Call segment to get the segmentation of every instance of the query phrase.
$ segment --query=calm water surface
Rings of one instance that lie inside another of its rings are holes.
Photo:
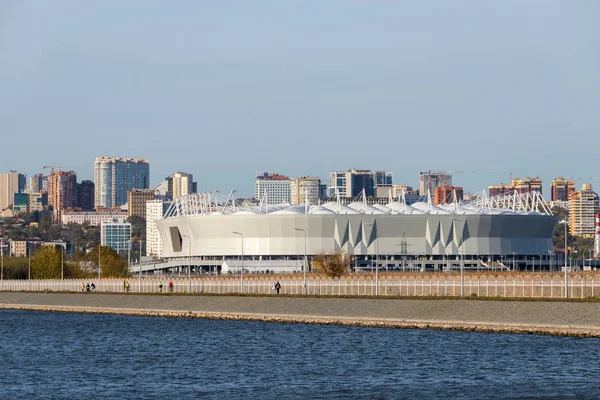
[[[399,398],[456,398],[477,399],[498,398],[527,399],[600,398],[600,340],[554,337],[434,331],[303,325],[209,320],[11,311],[0,311],[0,398],[47,399],[104,398],[146,398],[267,399],[318,398],[325,399],[358,398],[390,399]]]

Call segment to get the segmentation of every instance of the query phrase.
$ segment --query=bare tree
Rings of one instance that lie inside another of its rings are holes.
[[[312,267],[316,270],[320,271],[333,278],[342,276],[350,270],[350,258],[347,253],[339,251],[341,252],[332,252],[328,254],[321,252],[316,255],[312,258]]]

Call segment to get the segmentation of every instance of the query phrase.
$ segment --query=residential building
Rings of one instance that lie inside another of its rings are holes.
[[[49,184],[48,201],[53,210],[55,221],[60,221],[60,216],[65,209],[77,207],[77,176],[75,172],[71,171],[52,171],[49,176]]]
[[[18,193],[18,192],[13,194],[13,210],[15,214],[17,214],[23,212],[28,212],[28,205],[29,203],[28,198],[28,194],[26,193]]]
[[[32,175],[29,179],[28,192],[33,193],[38,193],[42,191],[43,190],[48,190],[48,184],[47,177],[40,173]],[[44,188],[44,180],[46,183],[46,188]]]
[[[100,226],[103,221],[110,221],[115,218],[119,218],[126,219],[128,216],[128,212],[124,210],[111,209],[113,210],[105,210],[93,212],[66,212],[62,214],[62,224],[67,224],[71,223],[82,224],[86,223],[91,226]]]
[[[566,179],[562,177],[559,177],[552,180],[551,187],[551,201],[554,202],[559,201],[563,202],[565,201],[569,202],[570,194],[575,191],[575,182],[571,179]]]
[[[320,179],[315,177],[307,176],[306,177],[296,178],[292,179],[290,189],[290,202],[292,205],[305,204],[305,200],[307,200],[308,204],[317,204],[320,198]]]
[[[48,205],[48,193],[44,192],[39,192],[35,193],[28,193],[28,212],[33,212],[37,211],[40,212],[46,209]]]
[[[128,200],[128,191],[134,189],[149,189],[150,175],[149,163],[147,159],[137,158],[131,158],[109,157],[105,156],[96,158],[94,166],[95,202],[95,207],[111,208],[120,206],[126,204]]]
[[[26,257],[30,254],[32,254],[45,243],[38,238],[34,238],[29,240],[11,240],[10,245],[9,252],[11,256],[16,257]]]
[[[167,183],[168,187],[166,197],[167,195],[167,200],[172,200],[178,197],[194,193],[197,193],[197,183],[193,181],[193,174],[182,172],[178,172],[173,174],[166,178]]]
[[[134,216],[144,218],[146,217],[146,202],[155,199],[155,193],[153,189],[133,189],[128,192],[128,217]]]
[[[14,196],[13,209],[16,214],[23,212],[28,212],[43,211],[48,204],[48,193],[15,193]]]
[[[435,187],[434,196],[434,205],[440,205],[453,203],[454,201],[458,202],[463,200],[463,187],[445,186]]]
[[[0,174],[0,212],[12,205],[14,197],[13,198],[14,193],[19,193],[24,192],[25,188],[26,176],[15,171],[11,171],[8,173],[4,173]]]
[[[131,235],[131,224],[124,219],[120,218],[115,218],[109,221],[103,221],[101,224],[101,245],[112,248],[117,252],[127,251],[130,249]]]
[[[491,197],[502,195],[513,191],[513,190],[512,186],[507,184],[502,183],[499,185],[494,185],[488,186],[489,194],[490,198]]]
[[[268,204],[273,204],[290,203],[291,191],[291,181],[289,176],[281,175],[270,172],[259,172],[256,177],[255,186],[255,198],[258,200],[266,200]]]
[[[574,236],[581,236],[589,238],[594,238],[595,222],[595,214],[599,212],[599,197],[592,189],[591,184],[587,183],[584,183],[580,191],[576,191],[571,193],[569,201],[569,218],[570,234]]]
[[[445,186],[452,186],[452,176],[450,173],[442,171],[433,171],[429,170],[429,171],[420,172],[420,184],[419,191],[421,195],[426,195],[428,193],[432,195],[436,187]]]
[[[77,185],[77,203],[79,208],[83,211],[94,211],[94,196],[95,186],[93,182],[89,180],[85,180]]]
[[[499,185],[488,186],[489,194],[491,197],[509,193],[516,192],[520,194],[527,193],[535,191],[542,193],[542,180],[538,177],[535,178],[527,177],[522,179],[512,179],[510,185],[502,183]]]
[[[346,171],[341,171],[331,172],[329,178],[329,196],[339,195],[339,197],[348,197],[353,198],[362,195],[363,190],[367,197],[375,197],[377,194],[377,186],[380,185],[384,186],[393,184],[392,172],[350,169]]]
[[[533,178],[529,177],[526,177],[522,179],[512,179],[511,184],[513,190],[521,194],[536,191],[542,194],[542,180],[538,177]]]
[[[379,198],[389,198],[390,194],[394,198],[401,197],[402,193],[407,194],[413,194],[411,193],[417,194],[411,186],[398,184],[388,184],[384,185],[378,185],[377,187],[376,196]]]
[[[156,257],[159,258],[162,256],[162,239],[158,231],[156,224],[157,220],[162,219],[168,208],[172,203],[160,200],[151,200],[146,203],[146,256]]]

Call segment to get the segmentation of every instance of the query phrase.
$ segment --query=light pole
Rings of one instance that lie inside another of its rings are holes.
[[[140,239],[140,253],[139,266],[138,291],[139,292],[141,293],[141,287],[142,269],[141,253],[142,244],[143,240]]]
[[[0,280],[3,284],[3,278],[4,260],[4,245],[3,238],[0,238],[0,269]]]
[[[26,251],[28,255],[28,280],[31,280],[31,253],[29,247],[29,243],[30,242],[26,241]]]
[[[306,295],[307,293],[307,234],[306,230],[299,228],[293,228],[297,231],[300,231],[304,233],[304,255],[303,276],[303,294]]]
[[[98,277],[99,283],[100,285],[101,273],[101,249],[102,245],[100,244],[99,243],[99,248],[98,265]]]
[[[64,280],[64,250],[65,250],[63,245],[61,245],[61,280]]]
[[[464,221],[460,220],[461,219],[452,218],[453,221],[457,221],[462,223],[461,236],[460,242],[460,247],[462,251],[461,261],[460,268],[461,283],[460,294],[461,297],[464,297],[464,235]]]
[[[377,296],[379,295],[379,291],[378,262],[378,241],[377,226],[375,222],[371,223],[365,225],[369,226],[373,226],[373,227],[375,234],[375,280],[376,286],[375,295]]]
[[[191,237],[187,235],[182,234],[181,236],[187,238],[188,240],[189,253],[188,262],[188,293],[192,294],[191,293]]]
[[[568,250],[567,245],[568,247],[567,238],[568,240],[567,226],[568,222],[565,218],[558,223],[566,225],[565,226],[565,238],[564,259],[564,282],[565,298],[568,298],[568,282],[567,263]]]
[[[232,233],[240,236],[241,238],[242,243],[241,250],[241,265],[240,282],[240,286],[241,294],[243,294],[243,275],[244,271],[243,267],[244,257],[244,236],[241,232],[232,231]]]

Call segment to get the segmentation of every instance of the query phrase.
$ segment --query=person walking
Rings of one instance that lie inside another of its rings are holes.
[[[90,290],[90,285],[88,282],[86,286],[86,291],[89,292]]]
[[[169,289],[169,292],[172,293],[173,291],[173,284],[171,280],[168,285]]]
[[[158,285],[159,289],[159,292],[162,292],[163,284],[162,280],[161,282],[160,280]]]
[[[91,288],[92,292],[94,292],[96,288],[95,284],[92,282],[91,284]]]
[[[129,292],[130,290],[130,284],[127,280],[125,283],[126,292]]]
[[[274,286],[277,294],[279,294],[280,293],[281,285],[279,282],[280,281],[277,281]]]
[[[85,285],[82,281],[81,286],[81,292],[84,293],[85,291]]]

